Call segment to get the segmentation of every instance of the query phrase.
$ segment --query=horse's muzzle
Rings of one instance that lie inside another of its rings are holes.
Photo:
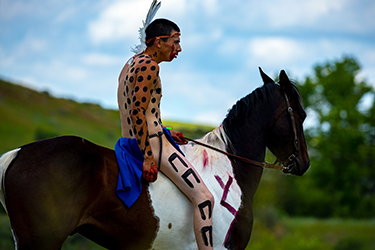
[[[301,176],[310,168],[310,160],[308,160],[305,164],[300,158],[293,156],[295,155],[291,155],[286,161],[282,162],[283,167],[284,165],[283,173],[288,174],[296,175]]]

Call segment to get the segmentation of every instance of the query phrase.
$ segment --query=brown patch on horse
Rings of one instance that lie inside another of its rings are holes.
[[[144,183],[140,198],[128,209],[117,196],[115,192],[118,178],[118,166],[114,151],[96,145],[88,141],[77,137],[66,136],[33,143],[22,147],[17,158],[13,163],[6,176],[6,186],[10,219],[13,231],[19,248],[58,249],[68,236],[77,232],[100,245],[110,249],[149,249],[154,241],[159,225],[159,219],[155,216],[148,191],[148,185]]]

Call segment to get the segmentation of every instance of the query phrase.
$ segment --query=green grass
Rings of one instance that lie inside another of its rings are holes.
[[[79,103],[72,100],[52,97],[46,92],[40,92],[7,82],[0,79],[0,154],[36,140],[63,135],[74,135],[79,136],[98,144],[106,147],[113,148],[117,140],[121,135],[121,131],[120,116],[118,111],[105,109],[96,104],[84,103]],[[184,133],[187,136],[191,138],[199,138],[214,128],[208,126],[168,121],[163,121],[165,126],[169,126]]]
[[[64,135],[74,135],[82,137],[95,143],[112,149],[121,134],[120,116],[118,111],[105,109],[96,104],[82,103],[67,99],[57,98],[49,95],[48,92],[40,92],[11,83],[0,79],[0,155],[10,150],[31,142],[41,139]],[[196,124],[183,123],[171,121],[163,121],[164,125],[176,130],[183,132],[185,136],[192,138],[199,138],[213,129],[213,127]],[[2,206],[0,206],[0,250],[14,249],[14,245],[8,218],[3,212]],[[64,244],[63,249],[103,249],[79,235],[75,235],[68,238]]]
[[[39,92],[7,82],[0,80],[0,154],[24,144],[32,142],[39,139],[62,135],[75,135],[83,137],[100,145],[112,148],[121,134],[119,114],[117,110],[106,110],[95,104],[81,103],[66,99],[55,98],[44,92]],[[294,218],[282,217],[277,209],[276,199],[277,190],[285,179],[294,177],[286,176],[275,170],[265,170],[254,201],[255,221],[252,237],[247,249],[256,250],[319,250],[366,250],[375,249],[375,221],[357,220],[345,220],[333,219],[321,220],[309,218]],[[163,121],[164,125],[176,130],[183,132],[185,136],[192,138],[199,138],[214,128],[207,126],[169,121]],[[14,244],[8,217],[0,211],[0,250],[14,249]],[[102,248],[78,235],[67,238],[62,249],[68,250],[83,249],[98,250]],[[266,159],[272,163],[273,158],[268,155]]]
[[[281,218],[276,224],[271,227],[265,226],[260,218],[256,218],[252,236],[249,244],[246,250],[371,250],[375,249],[375,221],[367,220],[347,220],[329,219],[323,220],[311,218],[288,218]],[[77,234],[69,237],[63,246],[63,250],[102,250],[103,248]],[[12,237],[8,218],[6,214],[0,214],[0,249],[5,250],[14,249],[13,237]]]
[[[310,218],[286,218],[281,218],[276,224],[271,227],[265,227],[261,220],[256,220],[255,223],[252,237],[246,250],[264,250],[268,249],[279,250],[316,250],[370,250],[375,249],[375,221],[368,220],[340,219],[326,219],[326,220]]]

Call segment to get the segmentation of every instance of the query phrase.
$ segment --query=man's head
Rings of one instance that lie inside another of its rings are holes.
[[[178,53],[182,51],[180,44],[180,30],[178,26],[173,22],[166,19],[156,19],[145,29],[146,35],[146,43],[147,47],[153,47],[157,48],[160,57],[158,58],[162,61],[171,61],[177,57]]]
[[[180,32],[180,30],[178,26],[173,22],[169,20],[165,19],[156,19],[147,27],[145,31],[146,35],[146,45],[151,47],[153,43],[157,37],[162,37],[161,39],[165,41],[169,38],[167,37],[163,37],[164,36],[168,36],[173,35],[174,32]]]

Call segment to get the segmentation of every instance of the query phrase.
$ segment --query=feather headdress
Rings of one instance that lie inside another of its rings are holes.
[[[157,0],[153,0],[153,1],[147,14],[146,19],[147,20],[143,21],[143,27],[140,27],[139,30],[139,36],[140,44],[131,49],[131,51],[135,53],[135,55],[137,55],[143,52],[146,48],[146,35],[145,31],[148,26],[153,20],[154,17],[159,9],[161,5],[161,2],[157,2]]]

